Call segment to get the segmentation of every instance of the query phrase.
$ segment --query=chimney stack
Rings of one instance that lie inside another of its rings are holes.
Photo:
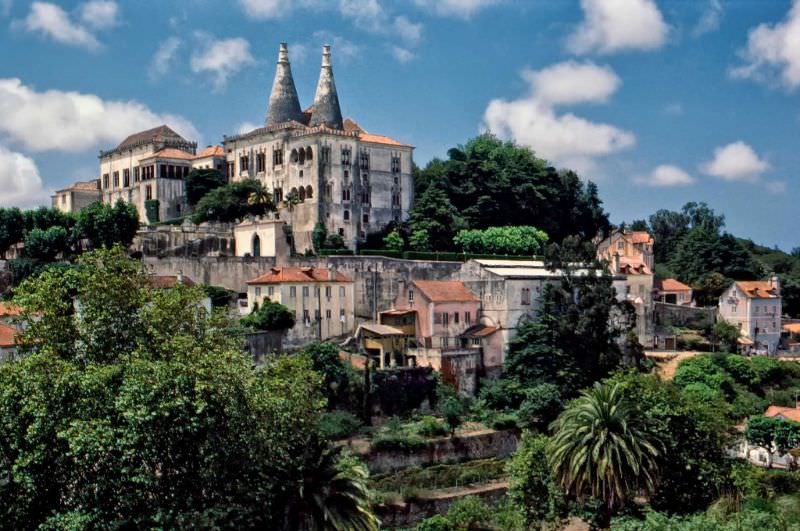
[[[778,275],[773,275],[770,279],[769,283],[771,288],[772,288],[777,295],[780,296],[781,292],[780,282],[778,277],[776,276]]]
[[[343,129],[343,120],[330,59],[331,56],[330,45],[325,44],[323,48],[321,67],[313,108],[311,119],[309,125],[314,126],[324,125],[334,129]]]
[[[286,43],[280,43],[279,55],[269,103],[266,121],[267,126],[273,125],[290,121],[303,121],[303,116],[292,74],[288,54],[288,47]]]

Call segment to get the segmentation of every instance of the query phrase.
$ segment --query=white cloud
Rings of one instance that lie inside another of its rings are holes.
[[[769,193],[777,195],[785,193],[787,189],[787,184],[782,181],[770,181],[764,183],[765,188]]]
[[[715,31],[719,28],[723,14],[723,9],[720,0],[708,0],[706,8],[692,31],[692,35],[696,38],[708,33]]]
[[[410,45],[417,45],[421,39],[423,27],[421,23],[414,23],[404,16],[397,16],[394,20],[394,28],[396,32],[404,41]]]
[[[742,141],[738,141],[715,149],[713,159],[700,165],[700,170],[709,175],[728,181],[747,181],[752,182],[757,181],[761,174],[770,168],[770,164],[759,157],[752,147]]]
[[[239,124],[236,129],[238,134],[243,134],[248,133],[263,126],[263,124],[259,125],[252,122],[247,122],[247,121]]]
[[[88,26],[95,29],[107,29],[116,26],[119,22],[118,18],[119,14],[119,7],[116,2],[108,0],[91,0],[79,6],[79,12],[81,20]]]
[[[190,63],[192,71],[196,73],[211,73],[214,77],[212,81],[216,92],[224,89],[230,76],[234,75],[246,66],[255,62],[250,52],[250,45],[248,41],[242,38],[228,38],[230,39],[213,40],[206,45],[204,49],[193,54]]]
[[[415,56],[414,53],[404,48],[396,46],[391,47],[391,53],[396,60],[401,63],[407,63],[414,59]]]
[[[465,19],[469,19],[477,12],[487,7],[498,4],[501,0],[415,0],[416,5],[427,9],[441,16],[447,16]]]
[[[646,175],[642,175],[634,177],[634,182],[647,186],[658,187],[674,187],[690,185],[696,182],[694,178],[680,167],[673,165],[659,165],[653,171]]]
[[[386,17],[386,13],[378,0],[339,0],[339,11],[342,16],[349,20],[353,20],[357,27],[374,32],[380,32]]]
[[[565,105],[581,103],[605,103],[614,92],[619,88],[621,81],[617,75],[607,66],[599,66],[590,62],[567,61],[536,71],[528,69],[523,72],[522,76],[529,82],[532,92],[537,100],[545,104],[554,105]]]
[[[175,59],[182,42],[178,37],[169,37],[159,45],[159,47],[154,55],[148,70],[148,74],[151,79],[157,79],[165,75],[173,63]]]
[[[328,31],[316,31],[313,35],[314,42],[326,42],[331,44],[334,61],[338,61],[347,62],[356,58],[361,51],[360,46],[353,42],[341,36]],[[290,47],[290,55],[292,52],[292,47]]]
[[[584,19],[567,40],[568,51],[578,54],[588,54],[593,53],[606,54],[628,50],[651,50],[660,48],[666,42],[669,28],[657,6],[653,0],[581,0],[581,6],[584,12]]]
[[[86,48],[90,50],[96,50],[100,48],[100,44],[92,33],[84,27],[73,21],[67,13],[58,5],[46,2],[33,2],[28,15],[22,22],[23,27],[31,32],[37,32],[51,38],[60,43]]]
[[[570,113],[558,114],[554,107],[558,105],[595,102],[605,102],[619,86],[619,79],[610,69],[589,63],[580,64],[571,61],[558,64],[539,71],[525,71],[522,76],[531,84],[528,95],[513,101],[495,99],[490,102],[484,114],[484,121],[487,128],[502,137],[511,138],[534,149],[538,155],[559,164],[588,168],[593,167],[593,158],[615,153],[633,146],[636,141],[634,134],[611,125],[593,122]],[[548,79],[547,72],[553,76]]]
[[[293,0],[289,1],[283,0],[239,0],[239,3],[247,15],[258,20],[264,20],[284,18],[288,16],[298,9],[305,8],[311,8],[320,9],[325,7],[325,0]]]
[[[780,85],[789,90],[797,89],[800,85],[800,0],[795,0],[785,19],[778,23],[772,25],[764,23],[757,26],[749,31],[747,47],[739,53],[745,64],[732,69],[730,73],[732,77],[742,79],[750,79],[772,85]]]
[[[34,160],[20,153],[13,152],[0,144],[0,188],[3,192],[0,196],[0,206],[10,206],[29,207],[48,203],[50,194],[44,190],[42,180]]]
[[[63,151],[76,152],[99,147],[110,148],[132,132],[143,130],[165,123],[188,139],[200,141],[200,135],[191,122],[179,116],[155,113],[143,104],[135,101],[105,101],[95,95],[53,90],[38,92],[15,78],[0,79],[0,129],[0,135],[33,151]]]

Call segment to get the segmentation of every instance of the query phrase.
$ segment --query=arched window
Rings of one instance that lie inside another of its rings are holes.
[[[305,157],[306,159],[305,150],[302,148],[301,147],[298,154],[299,156],[299,164],[301,164],[301,165],[305,163]]]
[[[345,221],[349,221],[350,217],[350,211],[345,209],[343,212],[343,218]]]
[[[313,190],[312,186],[308,185],[306,188],[306,198],[310,199],[313,198]]]
[[[306,159],[309,161],[313,160],[313,152],[311,147],[310,146],[306,148]]]
[[[290,156],[291,160],[291,162],[296,163],[298,162],[298,153],[297,149],[293,149]]]
[[[253,236],[252,245],[252,256],[255,257],[261,257],[260,253],[261,249],[260,244],[260,238],[257,234]]]
[[[299,194],[299,199],[301,202],[305,200],[306,195],[305,190],[305,188],[301,187],[300,187],[298,192]]]

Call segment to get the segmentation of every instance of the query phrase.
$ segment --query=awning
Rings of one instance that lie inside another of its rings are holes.
[[[465,337],[485,337],[490,335],[496,332],[499,328],[495,326],[479,325],[481,324],[470,327],[460,336]]]
[[[754,345],[754,342],[748,338],[744,337],[740,337],[737,339],[737,343],[741,345],[749,346]]]
[[[382,336],[402,336],[406,335],[403,331],[394,327],[375,323],[366,323],[360,325],[358,330],[356,334],[358,337],[360,330],[365,330],[377,335]]]
[[[783,325],[783,330],[792,333],[796,334],[800,334],[800,323],[791,323]]]
[[[381,315],[398,316],[406,315],[416,313],[416,309],[396,309],[380,312]]]

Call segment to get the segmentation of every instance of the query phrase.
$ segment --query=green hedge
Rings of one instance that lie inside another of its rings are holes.
[[[338,255],[351,256],[355,254],[352,250],[348,249],[327,249],[323,248],[318,250],[317,253],[320,256],[327,256]]]
[[[149,223],[159,223],[159,200],[155,199],[145,200],[144,207],[145,205],[146,216]]]

